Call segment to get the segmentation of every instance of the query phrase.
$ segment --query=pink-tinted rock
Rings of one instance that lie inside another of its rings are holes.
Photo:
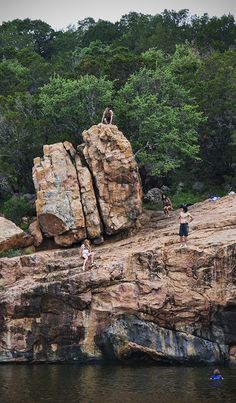
[[[89,130],[83,132],[83,137],[85,144],[83,151],[84,155],[94,179],[98,196],[98,201],[106,233],[112,234],[118,231],[132,227],[135,223],[142,210],[142,192],[137,164],[134,158],[131,146],[129,142],[116,126],[100,124],[96,126],[92,126]]]
[[[75,233],[79,234],[80,240],[87,236],[84,217],[81,201],[76,169],[69,154],[62,143],[55,143],[57,144],[44,146],[44,157],[41,159],[37,158],[34,160],[33,177],[35,188],[37,192],[36,208],[39,224],[42,231],[46,236],[58,236],[71,230]]]
[[[82,271],[82,261],[79,248],[39,252],[32,255],[0,260],[0,361],[56,361],[75,360],[82,362],[92,358],[98,359],[105,358],[120,360],[147,357],[156,361],[171,362],[224,362],[228,360],[235,363],[236,328],[236,198],[225,197],[214,203],[206,201],[189,208],[195,220],[190,224],[189,247],[185,249],[179,249],[178,230],[178,211],[172,213],[171,218],[164,218],[155,212],[146,214],[151,220],[142,219],[143,225],[137,233],[130,238],[93,247],[95,254],[95,266],[87,266],[86,271]]]
[[[13,222],[3,217],[0,217],[0,253],[9,249],[12,249],[24,247],[31,245],[33,242],[33,238],[27,234],[20,228],[16,226]]]
[[[54,237],[56,244],[63,246],[68,246],[86,238],[102,240],[102,235],[109,235],[135,227],[142,210],[141,204],[142,194],[141,185],[138,170],[130,144],[116,126],[100,124],[83,133],[85,144],[79,146],[77,151],[69,141],[44,146],[44,158],[34,158],[33,177],[34,183],[37,194],[36,207],[38,221],[43,235],[49,237]]]
[[[29,226],[28,230],[30,234],[33,238],[34,240],[34,244],[35,246],[39,246],[43,241],[43,236],[37,219],[35,219]]]

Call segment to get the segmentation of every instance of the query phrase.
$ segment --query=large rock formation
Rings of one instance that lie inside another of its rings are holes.
[[[134,158],[130,144],[116,126],[99,124],[84,132],[83,136],[85,143],[79,147],[77,152],[69,142],[60,143],[44,146],[44,158],[34,158],[33,178],[37,194],[36,207],[39,224],[44,235],[50,237],[54,237],[56,243],[65,246],[86,238],[92,239],[101,237],[102,234],[110,235],[130,228],[135,225],[137,219],[141,212],[141,202],[142,194],[137,165]]]
[[[139,232],[127,239],[94,247],[96,266],[83,271],[78,248],[40,252],[32,255],[0,260],[0,362],[19,361],[63,361],[76,360],[80,362],[98,359],[150,359],[163,362],[236,362],[236,196],[229,196],[215,202],[207,201],[194,206],[190,210],[195,220],[190,225],[189,249],[179,249],[178,238],[178,211],[173,213],[172,218],[164,218],[162,212],[151,212],[143,214],[140,220],[142,227]]]

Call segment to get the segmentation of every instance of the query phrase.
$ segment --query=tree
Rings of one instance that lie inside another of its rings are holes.
[[[12,47],[17,50],[22,49],[26,47],[31,47],[38,53],[42,56],[46,58],[50,58],[51,52],[51,44],[53,40],[55,32],[48,24],[40,20],[31,20],[28,18],[23,20],[17,19],[8,22],[4,22],[0,27],[0,47],[3,48],[8,47],[6,48]]]
[[[53,130],[57,135],[57,141],[70,137],[71,140],[78,144],[78,134],[81,134],[83,130],[101,121],[101,117],[104,107],[111,103],[112,97],[113,83],[103,78],[97,78],[91,75],[86,75],[77,80],[71,80],[58,77],[52,78],[50,82],[41,89],[39,97],[39,104],[45,117],[53,123]]]
[[[236,111],[235,113],[236,95],[236,50],[215,53],[209,58],[203,62],[194,76],[194,84],[191,90],[197,99],[201,109],[207,117],[207,121],[201,125],[200,135],[201,153],[204,171],[212,179],[218,182],[222,182],[224,175],[233,175],[236,159],[235,154]]]
[[[27,87],[26,89],[32,94],[36,93],[41,86],[48,82],[50,77],[52,73],[52,66],[41,56],[30,48],[24,48],[17,53],[17,59],[26,70],[27,72],[25,76],[25,79]]]
[[[27,90],[27,80],[28,68],[24,67],[16,60],[3,60],[0,64],[0,95],[8,95]]]
[[[236,31],[236,27],[234,18],[231,14],[223,16],[219,18],[215,17],[209,18],[208,14],[204,14],[202,17],[194,16],[191,19],[191,43],[199,49],[203,53],[208,53],[217,50],[222,52],[229,49],[235,46]]]
[[[199,125],[203,118],[201,113],[197,109],[197,105],[190,101],[188,92],[176,82],[175,78],[172,72],[167,68],[152,70],[144,68],[137,73],[132,75],[125,85],[119,92],[116,107],[119,123],[129,137],[133,145],[137,157],[141,163],[147,164],[151,164],[153,174],[158,175],[164,175],[170,171],[180,166],[187,159],[194,159],[198,158],[197,130]]]
[[[92,18],[86,18],[85,20],[79,21],[78,28],[78,34],[79,34],[78,38],[80,42],[80,46],[83,47],[89,46],[90,43],[98,40],[105,44],[110,44],[119,37],[118,25],[104,20],[99,19],[96,24]]]
[[[134,71],[139,67],[141,67],[142,60],[140,56],[132,52],[127,48],[122,46],[114,47],[110,45],[105,45],[100,41],[93,41],[88,47],[82,48],[77,48],[73,54],[74,62],[74,74],[78,77],[85,74],[91,74],[100,77],[106,76],[109,80],[114,81],[115,88],[120,88]]]
[[[0,97],[0,140],[1,144],[0,163],[0,176],[3,181],[9,185],[14,192],[32,191],[33,187],[31,171],[32,167],[32,160],[41,152],[41,148],[45,141],[43,134],[43,127],[38,115],[34,98],[30,95],[19,94],[14,96]]]

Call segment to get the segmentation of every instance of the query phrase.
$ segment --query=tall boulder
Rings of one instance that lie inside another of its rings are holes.
[[[70,231],[78,235],[79,240],[86,237],[86,231],[85,222],[81,200],[76,168],[73,163],[69,154],[62,143],[58,143],[51,145],[45,145],[43,149],[44,154],[43,158],[34,158],[33,177],[34,184],[37,193],[36,208],[39,224],[44,235],[57,237],[60,244],[59,236]]]
[[[105,227],[105,232],[110,235],[117,232],[131,227],[141,212],[142,206],[142,190],[138,171],[138,167],[134,157],[130,143],[122,133],[113,125],[108,125],[100,124],[96,126],[92,126],[89,130],[83,132],[83,137],[85,144],[83,151],[86,161],[92,173],[97,193],[101,216]]]
[[[142,190],[138,172],[138,167],[133,155],[131,145],[122,133],[118,130],[116,126],[99,124],[84,132],[83,137],[85,143],[79,146],[77,151],[69,141],[44,146],[44,158],[34,158],[33,179],[37,194],[36,209],[39,224],[44,236],[53,237],[57,244],[65,246],[72,244],[87,237],[91,239],[101,238],[102,234],[110,235],[134,226],[141,209]]]

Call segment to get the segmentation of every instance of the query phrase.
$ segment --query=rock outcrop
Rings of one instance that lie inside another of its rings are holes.
[[[13,248],[23,248],[33,244],[33,238],[29,235],[24,232],[24,231],[11,221],[2,217],[0,217],[0,253],[10,249]]]
[[[117,242],[108,241],[103,245],[94,247],[95,255],[95,266],[83,271],[78,247],[71,249],[61,249],[36,253],[32,255],[0,260],[0,362],[25,361],[47,362],[75,360],[79,362],[106,359],[120,360],[135,359],[150,359],[160,362],[180,363],[195,362],[213,363],[230,361],[235,363],[236,349],[236,196],[229,196],[214,202],[206,201],[189,208],[195,220],[190,224],[189,249],[179,249],[178,236],[177,210],[170,218],[164,218],[163,212],[145,212],[140,219],[141,229],[133,236]]]
[[[68,142],[44,146],[44,158],[34,158],[33,177],[34,183],[37,194],[36,207],[39,224],[44,235],[48,237],[54,237],[56,243],[65,246],[70,245],[86,238],[95,239],[105,235],[110,235],[134,227],[142,208],[142,191],[137,167],[130,144],[116,126],[99,124],[84,132],[83,136],[85,143],[78,147],[78,151]]]

